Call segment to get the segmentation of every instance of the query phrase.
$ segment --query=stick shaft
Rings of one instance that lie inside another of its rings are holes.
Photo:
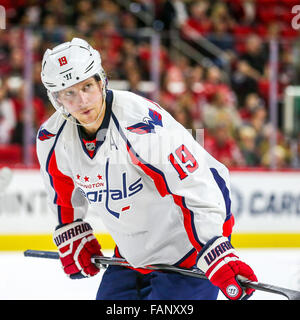
[[[300,300],[300,292],[297,291],[259,282],[255,282],[240,280],[242,287],[247,288],[247,287],[266,292],[282,295],[291,300]],[[199,278],[208,280],[203,272],[199,269],[186,269],[180,268],[173,266],[160,264],[156,265],[146,266],[141,269],[162,271],[179,273],[183,275],[188,276]],[[96,264],[98,267],[102,267],[105,265],[114,265],[130,267],[131,266],[125,259],[121,258],[98,256],[92,257],[92,262]],[[35,257],[53,259],[59,259],[59,255],[58,252],[35,250],[27,250],[24,252],[24,256],[29,257]]]

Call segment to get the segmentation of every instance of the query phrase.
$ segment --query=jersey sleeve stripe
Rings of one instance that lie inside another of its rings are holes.
[[[56,144],[61,133],[67,121],[66,119],[58,131],[53,145],[49,153],[46,164],[46,171],[49,176],[50,184],[54,190],[55,194],[54,198],[53,203],[57,205],[57,209],[58,219],[60,224],[72,222],[74,218],[74,211],[71,203],[71,199],[72,193],[74,189],[74,184],[71,178],[64,175],[58,169],[56,160],[55,151]],[[62,179],[67,180],[68,184],[68,188],[61,187],[60,182]],[[68,199],[67,205],[62,201],[63,197]]]
[[[73,180],[69,177],[65,175],[58,169],[57,165],[55,152],[53,152],[50,159],[48,168],[48,172],[51,177],[53,187],[56,193],[55,200],[54,198],[54,203],[58,205],[58,218],[60,223],[63,224],[72,222],[74,219],[74,211],[71,200],[74,189],[74,184]]]
[[[224,179],[223,179],[215,168],[210,168],[210,170],[219,188],[222,193],[225,203],[226,211],[226,217],[223,226],[223,236],[229,237],[231,234],[234,223],[234,218],[231,212],[231,202],[229,190],[226,185],[226,183]]]

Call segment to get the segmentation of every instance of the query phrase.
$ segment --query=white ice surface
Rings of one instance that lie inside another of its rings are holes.
[[[60,262],[56,260],[24,257],[21,252],[0,252],[0,300],[94,300],[103,272],[92,278],[77,280],[72,280],[65,276],[60,266]],[[300,290],[300,249],[238,249],[239,256],[253,268],[260,282],[267,283],[296,290]],[[252,298],[254,300],[285,300],[285,297],[260,291],[256,291]],[[110,250],[103,253],[108,256],[112,254]],[[218,299],[225,299],[221,293]]]

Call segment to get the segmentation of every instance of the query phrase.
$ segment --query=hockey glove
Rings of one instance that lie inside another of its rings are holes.
[[[197,264],[198,268],[202,270],[210,281],[221,290],[226,297],[231,300],[244,300],[249,298],[255,290],[251,288],[243,289],[239,283],[239,279],[249,280],[257,283],[257,278],[251,268],[246,264],[240,260],[228,239],[224,237],[220,237],[211,239],[200,252]]]
[[[77,220],[72,223],[57,227],[54,233],[53,238],[54,242],[58,247],[60,259],[65,273],[73,279],[78,279],[93,276],[97,274],[99,270],[91,261],[91,257],[94,255],[103,255],[101,251],[101,247],[97,240],[93,234],[93,230],[89,224],[81,220]]]

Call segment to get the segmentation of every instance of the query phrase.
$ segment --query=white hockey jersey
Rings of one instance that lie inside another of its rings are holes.
[[[123,257],[136,268],[152,264],[167,264],[191,267],[195,262],[197,254],[208,240],[216,236],[230,236],[233,223],[233,217],[230,211],[230,191],[228,170],[205,151],[194,139],[191,134],[168,113],[156,103],[127,91],[107,90],[106,111],[103,122],[97,133],[96,141],[86,143],[81,134],[80,127],[64,119],[58,111],[52,115],[40,128],[37,138],[37,153],[51,208],[57,215],[59,224],[68,223],[80,218],[84,220],[89,205],[95,207],[101,219],[117,245],[116,254]]]

